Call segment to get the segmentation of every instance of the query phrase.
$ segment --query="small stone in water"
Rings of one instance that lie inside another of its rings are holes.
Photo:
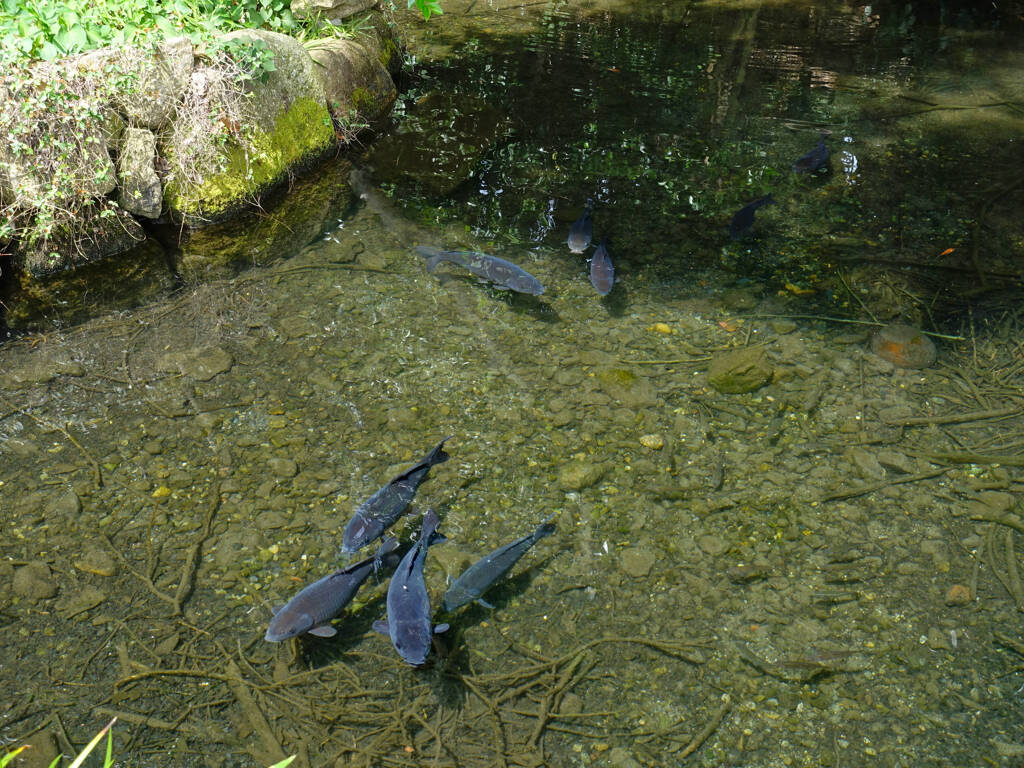
[[[117,566],[112,557],[106,552],[100,549],[94,548],[86,551],[80,559],[75,560],[73,564],[75,568],[84,572],[106,577],[111,577],[117,574]]]
[[[966,586],[962,584],[954,584],[947,590],[945,601],[946,605],[951,606],[961,606],[968,605],[971,601],[970,589]]]
[[[51,598],[57,593],[57,586],[52,576],[49,566],[41,561],[33,561],[16,570],[13,579],[12,588],[15,595],[22,598],[33,601]]]
[[[936,348],[934,343],[918,329],[904,324],[891,324],[878,330],[871,338],[871,352],[897,366],[909,368],[924,368],[935,362],[936,356]]]
[[[664,440],[661,435],[655,434],[648,434],[640,437],[639,442],[645,447],[654,450],[659,450],[663,448],[664,444]]]

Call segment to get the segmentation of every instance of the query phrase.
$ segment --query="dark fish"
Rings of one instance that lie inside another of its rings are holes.
[[[827,164],[829,157],[829,150],[823,138],[818,141],[817,146],[809,152],[800,157],[792,166],[792,170],[798,173],[803,173],[816,171]]]
[[[438,515],[429,508],[423,519],[420,537],[412,549],[402,558],[389,585],[387,595],[387,619],[374,622],[374,629],[390,636],[392,643],[405,662],[418,667],[424,663],[431,648],[433,635],[449,628],[447,624],[433,626],[431,619],[431,608],[423,574],[423,570],[428,548],[434,541],[444,541],[445,537],[436,531],[439,522]]]
[[[445,251],[429,246],[416,246],[416,250],[425,257],[428,272],[432,272],[440,263],[445,261],[458,264],[479,277],[503,287],[521,293],[536,295],[543,294],[544,288],[535,277],[517,265],[495,256],[473,251]]]
[[[411,468],[398,475],[359,506],[344,531],[342,553],[352,553],[381,536],[385,530],[397,521],[413,498],[419,485],[424,481],[431,467],[448,460],[449,456],[443,449],[444,443],[452,437],[450,436],[439,442],[431,452]]]
[[[729,230],[730,236],[733,240],[737,240],[748,234],[754,221],[755,214],[758,208],[775,202],[770,194],[743,206],[734,216],[731,222]]]
[[[590,280],[595,289],[600,295],[605,296],[612,290],[614,283],[614,268],[607,249],[607,238],[603,238],[601,242],[596,249],[590,264]]]
[[[265,641],[278,642],[306,633],[322,637],[333,637],[337,631],[328,624],[351,600],[370,574],[383,562],[393,565],[397,557],[392,557],[399,544],[394,538],[387,538],[375,555],[328,575],[305,587],[286,604],[276,611],[265,634]]]
[[[589,245],[593,236],[593,220],[592,215],[593,203],[593,199],[588,199],[584,211],[571,227],[567,242],[569,248],[572,253],[583,253]]]
[[[506,575],[520,558],[539,540],[555,532],[555,525],[549,522],[550,516],[531,534],[518,539],[493,551],[466,569],[452,584],[445,593],[443,600],[444,611],[453,611],[471,601],[476,600],[487,607],[491,607],[480,598],[494,583]]]

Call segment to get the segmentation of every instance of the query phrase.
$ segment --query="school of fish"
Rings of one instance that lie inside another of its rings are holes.
[[[448,623],[434,624],[432,607],[424,573],[428,547],[447,539],[439,530],[440,518],[432,508],[424,513],[418,540],[399,557],[400,545],[396,539],[387,537],[374,555],[335,571],[304,587],[283,606],[275,610],[265,635],[267,642],[279,642],[306,634],[324,638],[334,637],[338,630],[330,623],[337,618],[372,574],[394,568],[386,595],[386,615],[373,624],[375,630],[389,637],[395,650],[406,663],[417,667],[425,664],[434,645],[434,636],[450,628]],[[444,447],[450,436],[443,439],[417,463],[392,479],[357,507],[343,534],[342,554],[352,553],[378,539],[406,513],[420,485],[426,480],[431,467],[449,459]],[[549,516],[534,532],[496,549],[470,566],[450,584],[443,597],[442,610],[449,615],[472,600],[490,608],[481,596],[510,572],[516,563],[540,540],[556,531]]]

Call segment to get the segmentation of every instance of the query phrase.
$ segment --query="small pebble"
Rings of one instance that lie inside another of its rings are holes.
[[[19,597],[32,601],[53,598],[57,592],[57,585],[53,578],[49,566],[43,561],[34,561],[16,570],[13,579],[12,586],[14,594]]]
[[[946,606],[963,606],[968,605],[971,601],[970,589],[966,586],[962,584],[953,584],[947,591],[945,599]]]
[[[657,434],[648,434],[640,437],[639,442],[645,447],[654,450],[661,450],[664,446],[664,440],[662,436]]]
[[[936,345],[916,327],[900,324],[891,324],[878,330],[871,338],[871,352],[897,366],[908,368],[925,368],[936,361]]]
[[[74,567],[81,571],[105,577],[111,577],[117,574],[117,566],[110,554],[100,549],[93,548],[86,551],[82,556],[73,563]]]

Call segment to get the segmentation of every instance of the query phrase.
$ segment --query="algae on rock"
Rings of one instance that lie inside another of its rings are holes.
[[[325,91],[315,73],[315,65],[300,42],[286,35],[263,30],[238,30],[223,37],[225,41],[238,40],[264,44],[272,52],[275,69],[267,73],[266,81],[243,91],[242,83],[226,83],[224,69],[196,68],[183,103],[190,114],[179,114],[164,149],[170,168],[164,197],[173,214],[193,226],[225,218],[285,178],[288,173],[316,161],[334,146],[335,134],[327,108]],[[212,141],[221,143],[198,164],[188,148]],[[241,108],[245,113],[235,118]]]

